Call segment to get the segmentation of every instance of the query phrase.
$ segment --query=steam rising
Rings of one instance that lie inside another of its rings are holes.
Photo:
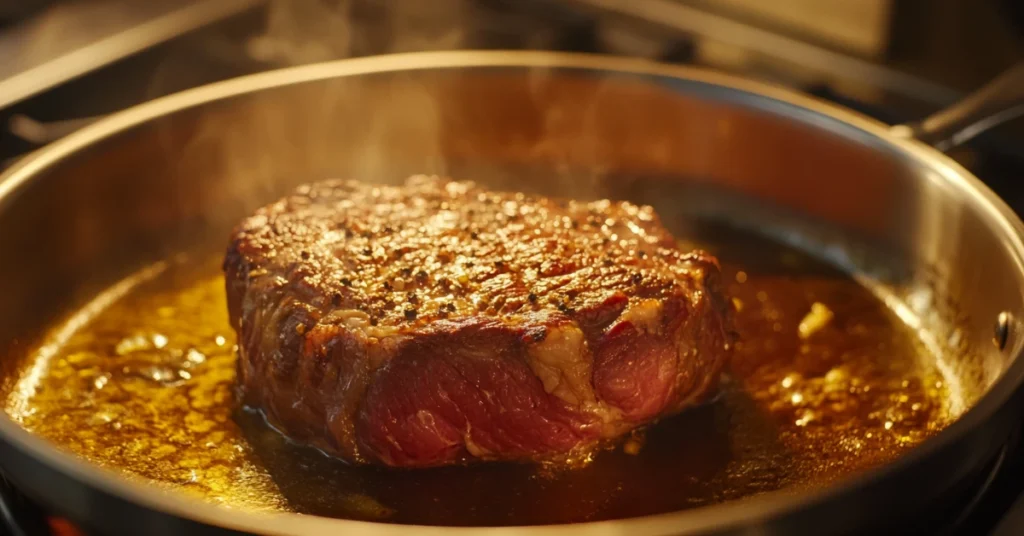
[[[379,0],[275,0],[269,4],[265,33],[250,40],[247,47],[250,55],[259,60],[280,65],[299,65],[368,54],[391,53],[430,50],[456,49],[466,47],[465,20],[471,16],[471,7],[466,0],[442,0],[438,1],[402,0],[389,1]]]
[[[542,190],[585,198],[603,194],[597,188],[608,168],[603,159],[615,137],[600,133],[604,122],[588,103],[603,100],[603,85],[591,82],[568,98],[563,93],[551,100],[549,72],[541,69],[514,76],[513,89],[487,74],[474,74],[470,85],[458,71],[424,70],[338,78],[276,89],[232,100],[225,105],[207,106],[183,141],[176,132],[164,152],[176,173],[197,177],[218,177],[201,212],[214,229],[223,229],[254,209],[288,192],[298,184],[332,177],[396,183],[413,174],[436,174],[486,182],[499,187],[528,190],[539,184]],[[249,39],[245,48],[248,57],[272,69],[380,53],[472,48],[474,37],[467,28],[479,28],[478,13],[470,0],[421,1],[417,0],[275,0],[267,7],[265,30]],[[497,163],[504,159],[537,166],[517,170]]]
[[[247,41],[247,51],[251,57],[269,64],[296,65],[326,61],[350,56],[352,51],[351,12],[352,0],[343,0],[332,3],[313,1],[274,0],[267,8],[266,32]]]
[[[447,173],[439,142],[442,132],[439,100],[443,96],[421,84],[410,74],[371,79],[341,79],[245,98],[238,109],[214,110],[203,115],[183,148],[171,146],[179,173],[207,175],[212,173],[228,179],[226,199],[215,194],[207,215],[221,225],[220,217],[238,219],[242,213],[282,195],[297,184],[332,177],[394,182],[414,173]],[[466,38],[460,22],[467,11],[465,0],[432,1],[274,0],[267,6],[265,30],[247,40],[246,54],[269,69],[330,61],[363,55],[411,51],[459,48]]]

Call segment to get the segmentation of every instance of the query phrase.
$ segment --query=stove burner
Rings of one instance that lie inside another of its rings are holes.
[[[1006,493],[1007,489],[1017,489],[1024,473],[1024,463],[1017,438],[1012,438],[997,453],[983,471],[976,475],[964,491],[941,510],[947,514],[922,521],[915,517],[900,521],[901,526],[914,527],[900,533],[922,536],[1008,536],[1024,533],[1024,495],[1011,507],[1010,502],[1017,497]],[[8,479],[0,477],[0,536],[84,536],[85,532],[66,519],[53,515],[23,494]],[[935,505],[928,505],[929,512],[934,515]],[[1008,510],[1011,515],[1003,516]]]
[[[40,506],[18,491],[10,481],[0,474],[0,517],[3,523],[0,527],[0,536],[15,536],[58,535],[52,532],[47,521],[49,517]]]

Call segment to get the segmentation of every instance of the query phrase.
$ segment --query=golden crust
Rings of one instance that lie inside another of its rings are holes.
[[[452,182],[433,177],[416,176],[400,187],[335,180],[300,187],[294,194],[260,210],[241,224],[233,237],[239,252],[247,261],[249,278],[270,277],[301,292],[310,304],[324,311],[363,311],[367,326],[408,328],[447,318],[490,316],[511,319],[550,312],[568,315],[593,309],[614,295],[627,295],[631,301],[691,293],[702,286],[706,267],[716,261],[703,253],[681,253],[650,207],[611,201],[578,202],[523,194],[490,191],[471,182]]]

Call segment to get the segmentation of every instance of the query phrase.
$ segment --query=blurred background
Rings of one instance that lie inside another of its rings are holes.
[[[7,161],[106,114],[168,93],[222,79],[278,67],[350,57],[418,50],[465,49],[550,49],[628,55],[713,68],[781,84],[855,108],[891,123],[919,118],[951,103],[1024,56],[1024,2],[1013,0],[535,0],[0,0],[0,160]],[[983,141],[995,143],[999,155],[1021,151],[1020,144],[999,140],[1016,129],[1009,127]]]

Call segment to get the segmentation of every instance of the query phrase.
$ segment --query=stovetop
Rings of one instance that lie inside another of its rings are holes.
[[[180,32],[135,42],[120,55],[106,48],[105,61],[70,81],[57,78],[0,109],[0,167],[37,147],[114,111],[189,87],[282,66],[389,52],[437,49],[547,49],[640,56],[667,62],[699,65],[783,84],[894,124],[917,119],[952,102],[1023,56],[1022,5],[1014,0],[971,1],[969,10],[958,10],[958,0],[937,0],[928,3],[895,1],[890,50],[872,58],[832,48],[704,6],[707,2],[672,0],[440,0],[433,2],[408,0],[180,0],[207,18],[174,19]],[[1014,437],[957,506],[920,523],[929,534],[1006,536],[1024,534],[1024,446]],[[983,136],[950,154],[1002,196],[1019,214],[1024,212],[1024,130],[1018,122]],[[0,535],[77,534],[66,522],[53,518],[0,479]],[[20,3],[0,0],[0,59],[16,28],[24,26],[33,3],[37,18],[53,1]],[[960,12],[971,19],[961,26],[983,30],[955,34],[939,22],[919,23],[924,9],[956,20]],[[13,62],[0,60],[0,75]],[[108,10],[118,2],[102,0]],[[954,59],[949,50],[965,51]]]

